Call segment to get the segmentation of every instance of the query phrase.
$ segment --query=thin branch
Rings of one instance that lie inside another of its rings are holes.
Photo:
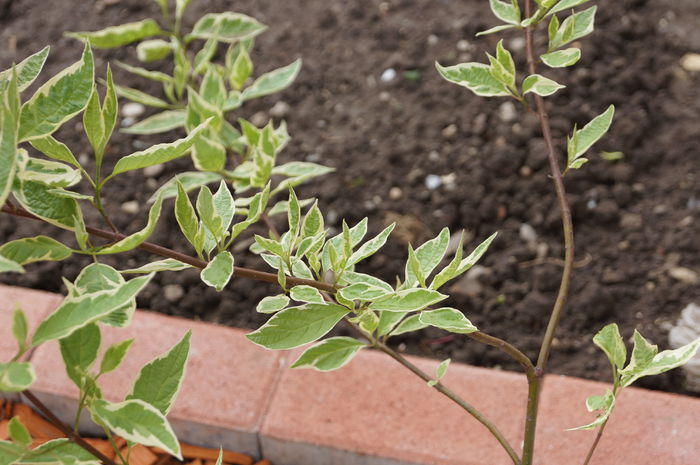
[[[557,158],[545,105],[541,96],[534,95],[536,109],[547,150],[547,156],[561,214],[565,248],[564,268],[558,293],[543,340],[536,366],[536,375],[543,378],[550,353],[555,332],[567,301],[574,263],[574,247],[573,224],[562,176]],[[535,436],[541,380],[530,384],[527,409],[522,461],[524,465],[531,465],[533,460]],[[536,24],[525,28],[525,35],[528,70],[530,75],[536,74],[536,58],[533,41],[533,30]],[[532,0],[525,0],[525,15],[529,18],[532,14]]]
[[[489,335],[483,332],[476,332],[467,334],[468,337],[474,340],[496,348],[500,350],[509,356],[521,365],[525,371],[529,379],[536,376],[536,369],[531,360],[527,356],[514,346],[507,342],[497,337]]]
[[[70,440],[74,443],[90,453],[101,461],[106,465],[117,465],[117,463],[112,460],[87,442],[59,419],[35,396],[29,391],[24,391],[20,393],[29,400],[40,412]]]
[[[588,465],[601,439],[605,428],[608,422],[607,418],[602,424],[598,430],[597,434],[594,441],[589,450],[583,465]]]
[[[439,382],[432,387],[450,399],[466,411],[488,429],[508,454],[515,465],[521,465],[521,461],[518,455],[505,437],[501,432],[493,423],[474,407]],[[431,381],[433,378],[402,356],[381,342],[375,341],[374,346],[379,350],[385,353],[426,382]]]
[[[144,242],[138,246],[138,248],[163,257],[170,258],[184,262],[194,267],[202,269],[206,267],[208,263],[206,261],[148,242]],[[278,283],[277,274],[259,271],[242,267],[234,267],[234,276],[247,278],[270,283]],[[317,289],[332,293],[336,293],[336,287],[330,284],[319,281],[287,276],[287,282],[293,286],[300,285],[308,285]],[[112,242],[116,242],[123,239],[128,236],[88,226],[86,230],[89,234],[106,239]],[[41,221],[42,219],[23,209],[12,209],[4,205],[0,211],[15,216]]]
[[[276,227],[267,213],[268,212],[264,212],[261,214],[261,218],[266,225],[273,236],[278,240],[282,237]]]

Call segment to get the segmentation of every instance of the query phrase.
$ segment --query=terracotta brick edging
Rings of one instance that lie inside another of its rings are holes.
[[[192,346],[185,383],[169,417],[178,436],[191,443],[228,449],[268,459],[279,465],[396,465],[403,464],[452,465],[509,465],[508,457],[482,426],[388,357],[374,351],[364,350],[345,368],[329,373],[287,368],[299,351],[273,352],[259,348],[245,339],[243,330],[139,311],[129,329],[103,329],[103,345],[136,336],[135,344],[119,370],[104,377],[106,397],[114,401],[123,398],[140,366],[177,342],[188,328],[193,328]],[[700,465],[700,399],[632,388],[624,393],[592,463],[598,465]],[[550,374],[542,394],[537,451],[537,465],[565,465],[581,463],[595,433],[590,431],[564,431],[592,420],[583,403],[588,395],[606,392],[607,384]],[[521,444],[526,382],[522,375],[452,363],[444,381],[496,423],[517,450]],[[31,354],[39,378],[32,390],[66,420],[72,420],[77,391],[66,376],[56,347],[48,343]],[[10,330],[11,312],[19,302],[34,326],[60,303],[60,295],[0,285],[0,362],[11,358],[15,350]],[[411,357],[412,361],[428,372],[434,372],[437,361]]]

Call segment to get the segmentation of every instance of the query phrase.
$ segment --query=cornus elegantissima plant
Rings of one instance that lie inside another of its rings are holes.
[[[276,167],[276,156],[289,138],[283,126],[259,128],[241,119],[237,130],[227,115],[246,100],[284,88],[297,72],[298,64],[259,77],[249,85],[252,38],[264,28],[252,18],[232,13],[213,13],[200,19],[189,34],[181,35],[180,22],[188,1],[175,1],[174,15],[166,0],[156,0],[163,10],[164,27],[151,19],[76,35],[87,42],[81,59],[48,81],[24,102],[21,93],[37,78],[49,49],[40,51],[0,75],[0,201],[2,212],[74,232],[74,244],[65,244],[45,235],[14,240],[0,246],[0,271],[21,273],[31,262],[68,259],[75,254],[91,255],[94,260],[73,282],[63,279],[68,292],[62,304],[29,335],[23,311],[15,311],[13,329],[19,347],[16,357],[0,365],[0,391],[22,393],[65,430],[69,439],[31,449],[31,438],[18,418],[10,422],[11,441],[0,441],[0,464],[29,463],[47,459],[63,463],[115,463],[92,449],[76,434],[83,409],[110,435],[117,433],[133,444],[157,445],[177,456],[180,450],[165,417],[182,382],[189,344],[189,333],[172,349],[143,368],[123,402],[106,402],[99,388],[99,376],[117,368],[133,341],[125,340],[107,348],[98,366],[101,325],[128,326],[134,313],[136,296],[157,272],[198,269],[203,283],[221,291],[235,276],[280,284],[280,292],[260,300],[256,310],[271,315],[267,323],[247,336],[252,342],[269,349],[288,349],[312,343],[292,365],[326,371],[342,368],[362,349],[374,348],[387,354],[458,405],[490,431],[515,465],[533,464],[539,396],[557,324],[564,313],[574,259],[572,221],[564,186],[564,174],[586,164],[585,152],[609,130],[615,110],[612,106],[581,128],[573,127],[566,141],[566,157],[560,157],[550,131],[544,99],[564,86],[545,76],[547,69],[574,66],[582,53],[570,43],[592,33],[596,9],[587,0],[489,1],[493,13],[504,23],[479,35],[519,28],[525,34],[527,70],[517,70],[511,54],[500,41],[487,63],[437,64],[437,71],[447,80],[484,97],[513,98],[539,115],[552,177],[561,212],[566,253],[561,283],[537,360],[532,360],[513,345],[474,326],[459,309],[440,305],[449,297],[442,289],[446,283],[466,272],[486,253],[495,233],[467,253],[461,241],[453,257],[446,257],[450,235],[448,228],[418,247],[409,246],[405,268],[395,284],[361,272],[362,261],[379,252],[393,231],[393,224],[367,240],[367,218],[351,226],[343,221],[340,233],[331,237],[316,199],[299,200],[293,188],[308,178],[329,172],[327,168],[297,161]],[[441,362],[434,375],[422,371],[387,345],[392,337],[432,326],[502,350],[521,365],[529,383],[522,449],[514,447],[485,415],[442,383],[450,359]],[[621,391],[641,377],[660,373],[686,363],[700,347],[700,339],[677,350],[660,351],[635,331],[630,358],[616,324],[601,329],[592,340],[609,358],[613,375],[612,389],[588,397],[586,406],[597,418],[578,429],[599,429],[583,464],[589,464]],[[127,235],[120,233],[110,219],[105,186],[113,177],[190,155],[196,170],[179,174],[155,191],[145,227]],[[21,357],[35,346],[58,339],[68,375],[81,391],[74,429],[63,425],[28,391],[35,379],[34,369]],[[108,68],[105,79],[105,96],[101,100],[94,79],[92,47],[116,47],[137,41],[140,60],[172,59],[173,75],[125,66],[128,71],[162,82],[165,100],[115,85]],[[157,133],[183,127],[187,136],[118,158],[110,174],[102,171],[104,152],[116,123],[118,95],[165,110],[127,129],[133,133]],[[91,167],[80,165],[68,147],[52,136],[61,125],[80,113],[94,156]],[[166,202],[170,202],[190,250],[176,251],[148,242]],[[250,252],[259,254],[273,272],[235,267],[231,246],[259,220],[266,222],[268,234],[254,236]],[[136,268],[119,270],[100,262],[103,256],[138,249],[163,257]],[[83,208],[96,208],[110,231],[84,223]],[[324,337],[339,323],[352,328],[356,337]],[[535,51],[533,34],[546,29],[548,50]],[[287,216],[286,228],[279,230],[267,218],[276,212]],[[227,44],[224,66],[212,61],[219,44]],[[92,194],[78,193],[73,187],[87,182]],[[269,207],[274,194],[288,194]],[[118,455],[120,461],[128,464],[129,456]],[[189,194],[198,189],[194,203]]]

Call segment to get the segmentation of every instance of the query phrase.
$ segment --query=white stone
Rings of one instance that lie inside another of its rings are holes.
[[[380,80],[383,82],[387,82],[387,83],[392,81],[396,78],[397,74],[396,70],[392,68],[387,68],[381,75]]]
[[[517,111],[515,106],[511,101],[506,101],[500,105],[498,113],[501,120],[505,123],[509,123],[513,121],[517,118]]]
[[[430,190],[434,190],[441,186],[442,184],[442,178],[437,175],[431,174],[425,177],[425,186]]]
[[[140,206],[139,202],[135,200],[131,201],[129,201],[122,203],[121,207],[120,207],[122,211],[128,214],[136,214],[139,212]]]
[[[182,298],[186,294],[182,286],[175,284],[169,284],[163,287],[163,294],[166,300],[170,302],[176,302]]]
[[[134,102],[128,102],[121,107],[121,113],[123,117],[129,117],[133,118],[137,117],[141,115],[145,112],[145,108],[142,104]]]
[[[288,115],[291,109],[290,105],[283,101],[278,101],[269,111],[270,116],[277,118],[283,118]]]
[[[163,171],[165,167],[164,164],[157,164],[155,165],[149,166],[143,169],[143,175],[149,178],[159,176]]]
[[[687,71],[694,72],[700,72],[700,54],[696,53],[686,53],[681,59],[680,64],[681,62],[681,67]]]
[[[669,274],[672,278],[684,283],[689,284],[693,284],[697,283],[698,279],[698,273],[688,268],[682,267],[674,267],[669,270]]]
[[[525,242],[529,244],[535,243],[537,240],[537,234],[535,230],[532,226],[527,223],[524,223],[520,225],[519,231],[519,235],[521,239]]]

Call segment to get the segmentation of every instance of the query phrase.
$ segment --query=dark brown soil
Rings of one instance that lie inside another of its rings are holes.
[[[472,246],[496,230],[501,234],[483,261],[481,277],[453,286],[451,304],[461,309],[483,331],[505,338],[534,358],[558,287],[563,253],[559,219],[536,118],[518,110],[517,119],[511,121],[503,100],[479,98],[440,79],[432,64],[485,59],[483,53],[494,48],[496,37],[474,38],[474,34],[495,24],[485,0],[300,1],[252,0],[193,0],[187,23],[206,12],[234,9],[254,16],[271,27],[256,43],[254,59],[259,73],[304,57],[304,67],[296,83],[283,93],[257,101],[239,113],[245,117],[268,110],[280,99],[292,107],[286,118],[293,139],[282,160],[307,159],[335,167],[337,172],[300,189],[302,196],[317,196],[332,227],[345,218],[352,224],[367,215],[374,232],[390,221],[399,221],[398,229],[381,256],[374,257],[361,269],[391,280],[403,271],[407,240],[418,243],[435,235],[443,226],[467,230]],[[584,59],[572,70],[548,73],[568,88],[548,100],[553,130],[560,147],[574,122],[582,125],[613,103],[618,108],[611,134],[592,151],[590,164],[566,177],[576,228],[577,262],[570,304],[560,326],[550,366],[556,373],[606,380],[610,372],[605,359],[589,340],[605,323],[618,322],[626,338],[636,329],[665,348],[668,330],[686,304],[700,300],[700,286],[672,278],[668,271],[679,266],[700,272],[699,233],[700,192],[697,151],[700,140],[700,74],[683,70],[678,63],[685,52],[700,51],[700,40],[692,28],[700,16],[694,1],[621,0],[600,3],[596,32],[582,41]],[[2,68],[50,43],[52,47],[44,78],[78,58],[81,45],[61,36],[65,30],[89,30],[158,14],[155,2],[141,1],[16,0],[1,14]],[[166,313],[251,328],[265,321],[253,305],[274,288],[239,279],[221,294],[202,286],[195,272],[161,273],[138,300],[140,306]],[[517,366],[494,351],[468,340],[431,330],[396,340],[403,351],[475,364],[517,370]],[[141,227],[152,183],[138,173],[109,185],[110,211],[120,229],[128,231]],[[82,264],[73,261],[33,265],[27,275],[3,275],[2,282],[61,292],[59,273],[73,279]],[[163,219],[153,241],[186,251],[170,211]],[[2,240],[44,232],[38,225],[3,217],[0,223]],[[59,135],[77,154],[89,153],[77,120],[66,125]],[[641,381],[639,385],[683,393],[680,374],[673,373]],[[96,52],[101,76],[107,60],[135,61],[133,48]],[[134,151],[134,138],[117,134],[108,152],[112,160]],[[168,283],[184,287],[186,296],[172,303],[164,299],[162,289]],[[156,92],[154,88],[117,70],[116,82]],[[506,34],[506,45],[522,58],[522,38],[516,34]],[[123,214],[120,204],[135,199],[144,205],[138,215]],[[597,156],[600,150],[625,152],[623,161],[609,162]],[[425,188],[427,175],[447,176],[436,190]],[[161,183],[188,163],[179,161],[156,179]],[[258,266],[258,261],[240,252],[235,255],[238,265]],[[137,253],[120,260],[120,266],[133,266],[144,261]],[[390,67],[398,77],[387,84],[379,78]]]

